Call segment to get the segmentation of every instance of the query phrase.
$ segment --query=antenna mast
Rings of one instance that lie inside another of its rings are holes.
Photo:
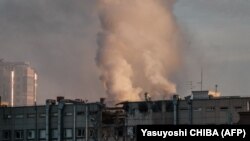
[[[200,81],[201,86],[201,90],[202,92],[203,82],[203,67],[201,67],[201,83]]]

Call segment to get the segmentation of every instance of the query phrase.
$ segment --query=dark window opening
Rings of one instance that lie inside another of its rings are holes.
[[[115,131],[116,131],[116,135],[119,137],[123,137],[123,127],[117,127]]]
[[[235,106],[235,109],[239,110],[242,109],[242,106]]]
[[[95,136],[95,132],[94,128],[90,128],[89,131],[89,137],[92,138]]]
[[[162,110],[162,103],[160,102],[154,102],[152,105],[152,111],[156,113],[157,112],[161,112]]]
[[[90,110],[89,115],[94,115],[98,113],[98,111],[91,111]]]
[[[189,109],[186,107],[180,107],[180,110],[185,111]]]
[[[124,104],[123,107],[123,108],[127,113],[129,110],[129,105],[128,104]]]
[[[85,130],[82,128],[78,129],[77,128],[76,137],[84,137],[85,135]]]
[[[77,112],[77,115],[84,115],[86,113],[84,111],[81,111]]]
[[[11,139],[11,131],[9,130],[6,130],[2,131],[2,136],[3,140],[7,140]]]
[[[17,130],[19,131],[15,131],[15,139],[23,139],[24,138],[24,134],[22,130]]]
[[[166,102],[166,112],[173,112],[174,109],[173,104],[172,102]]]
[[[228,110],[228,107],[222,107],[219,109],[224,110]]]
[[[148,108],[147,103],[140,103],[139,106],[139,111],[142,113],[147,113],[148,112]]]

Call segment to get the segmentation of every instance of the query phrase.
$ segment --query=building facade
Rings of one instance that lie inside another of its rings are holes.
[[[6,62],[2,60],[0,60],[0,95],[1,99],[0,101],[2,105],[17,106],[26,106],[33,105],[36,100],[37,80],[37,74],[35,70],[27,63],[23,62]]]
[[[36,106],[14,107],[4,107],[0,108],[1,117],[0,120],[0,140],[3,141],[67,141],[82,141],[84,140],[93,141],[100,137],[100,124],[99,126],[101,115],[101,107],[100,103],[85,103],[81,101],[65,100],[65,99],[56,104],[55,100],[47,100],[46,105],[42,106]]]
[[[205,96],[209,92],[201,92],[205,95],[193,93],[193,97],[185,97],[185,99],[181,99],[178,95],[174,95],[172,100],[148,101],[150,100],[134,102],[122,102],[114,107],[107,107],[103,101],[92,103],[86,103],[81,100],[77,100],[57,99],[57,103],[55,100],[47,100],[45,105],[41,106],[9,107],[0,107],[0,141],[136,141],[136,125],[154,125],[158,124],[169,125],[176,125],[180,124],[189,125],[214,125],[237,124],[245,124],[249,123],[250,101],[250,97],[221,97]]]

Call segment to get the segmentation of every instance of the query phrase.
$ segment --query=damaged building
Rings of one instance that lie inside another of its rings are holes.
[[[45,105],[41,106],[9,107],[3,106],[0,109],[0,141],[85,141],[136,141],[136,125],[175,124],[173,125],[184,124],[190,124],[206,125],[211,124],[215,125],[228,124],[239,124],[250,123],[246,117],[249,117],[249,108],[250,97],[229,96],[225,97],[211,93],[210,91],[194,91],[192,95],[182,98],[175,94],[171,100],[163,100],[153,101],[147,98],[143,101],[131,102],[127,101],[119,103],[113,107],[108,107],[103,98],[99,102],[91,103],[78,99],[74,100],[65,99],[62,97],[58,97],[57,100],[47,100]]]

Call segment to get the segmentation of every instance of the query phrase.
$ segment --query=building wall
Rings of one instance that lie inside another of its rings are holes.
[[[250,110],[248,105],[250,98],[220,98],[216,99],[197,99],[192,101],[192,107],[191,114],[190,111],[189,104],[184,100],[178,100],[177,121],[178,124],[190,124],[190,114],[192,115],[192,124],[236,124],[239,120],[239,116],[238,112],[242,112]],[[148,101],[150,102],[136,102],[128,103],[129,110],[128,111],[127,126],[133,126],[139,124],[173,124],[174,118],[174,113],[173,106],[171,106],[172,101],[156,101],[163,107],[158,111],[152,110],[153,105],[157,102],[153,101],[154,102]],[[145,103],[149,109],[145,112],[140,111],[140,104]]]
[[[198,99],[192,100],[192,109],[186,100],[178,100],[177,111],[176,110],[177,115],[176,122],[178,124],[189,124],[204,125],[211,124],[215,125],[228,124],[238,124],[240,120],[239,112],[249,112],[249,106],[250,98],[230,97],[225,98],[221,97],[222,98],[210,99]],[[166,125],[167,124],[174,124],[174,105],[172,99],[167,101],[157,101],[129,102],[124,104],[127,115],[127,117],[125,120],[125,130],[126,136],[125,135],[126,141],[135,140],[135,131],[136,125],[143,125],[162,124]],[[245,120],[240,124],[245,123],[250,123]],[[149,108],[139,108],[144,106],[145,106],[145,105]],[[192,113],[192,117],[190,119],[190,113]]]
[[[233,97],[225,98],[222,97],[217,99],[198,99],[192,100],[192,109],[187,101],[179,99],[176,112],[174,110],[174,106],[173,101],[169,100],[161,101],[152,101],[130,102],[123,103],[122,113],[115,110],[111,115],[103,114],[109,109],[100,103],[90,103],[86,104],[77,102],[73,104],[65,103],[61,102],[57,104],[53,102],[47,102],[45,106],[10,107],[0,107],[0,141],[15,140],[22,141],[31,140],[35,140],[35,139],[43,141],[48,137],[52,140],[58,140],[59,136],[59,129],[61,129],[61,141],[85,141],[87,134],[90,141],[98,140],[99,141],[136,141],[136,135],[135,131],[136,125],[167,124],[174,124],[174,120],[178,124],[191,124],[189,119],[192,119],[192,124],[196,124],[200,125],[205,124],[236,124],[240,122],[239,112],[249,112],[249,104],[250,98],[231,98]],[[118,124],[114,121],[119,118],[119,115],[125,113],[124,117],[120,118],[123,122]],[[108,124],[103,122],[104,117],[106,119],[111,118],[112,123]],[[9,134],[9,139],[5,139],[3,138]],[[61,112],[61,119],[60,116],[60,108],[64,109]],[[192,111],[192,118],[190,118],[190,114]],[[245,121],[241,123],[249,123]]]
[[[0,115],[4,115],[0,117],[0,141],[4,141],[17,140],[19,141],[36,140],[42,141],[46,141],[46,125],[48,125],[49,133],[50,140],[57,140],[58,136],[58,125],[59,125],[58,121],[59,116],[58,109],[58,105],[51,105],[49,115],[48,113],[49,119],[49,124],[47,124],[46,119],[46,106],[19,107],[0,107]],[[88,120],[87,118],[88,135],[89,141],[93,141],[97,137],[99,132],[98,123],[100,123],[100,115],[101,111],[100,108],[100,104],[96,103],[92,103],[88,104],[65,104],[62,113],[62,122],[61,126],[62,132],[62,139],[60,140],[67,141],[73,141],[75,135],[76,141],[84,141],[86,137],[85,135],[86,125],[86,105],[87,105],[88,109]],[[4,138],[4,134],[7,132],[11,133],[10,134],[9,138]],[[38,133],[32,137],[29,134],[30,131],[34,132]],[[22,135],[18,136],[20,135],[16,132],[21,132]]]

